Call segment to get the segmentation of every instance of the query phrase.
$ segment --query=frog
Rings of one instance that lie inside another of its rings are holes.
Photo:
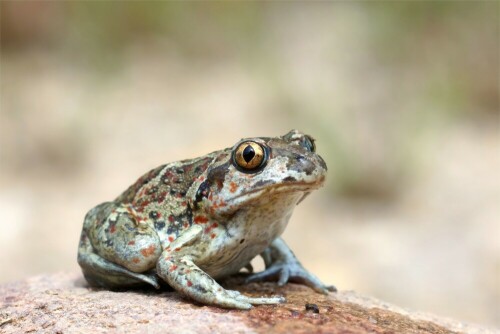
[[[125,289],[144,286],[151,286],[158,289],[166,285],[197,303],[231,309],[247,310],[256,305],[268,305],[284,303],[286,299],[280,295],[254,297],[222,287],[220,280],[243,272],[247,274],[245,283],[274,280],[279,287],[291,282],[304,284],[319,293],[327,294],[337,289],[333,286],[325,284],[316,276],[305,269],[281,236],[296,206],[313,191],[324,185],[327,172],[326,162],[316,152],[315,139],[297,130],[292,130],[283,136],[246,138],[240,140],[233,146],[196,158],[164,164],[147,172],[114,200],[97,205],[86,214],[79,242],[77,259],[86,280],[90,286],[107,289]],[[263,271],[254,274],[251,261],[258,256],[262,257],[265,267]]]

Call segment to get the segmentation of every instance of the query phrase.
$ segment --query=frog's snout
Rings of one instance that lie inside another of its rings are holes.
[[[325,172],[325,174],[328,169],[326,163],[321,156],[317,155],[316,156],[318,160],[319,165],[324,169]]]
[[[290,165],[290,169],[299,172],[304,173],[307,178],[317,178],[318,182],[322,182],[326,176],[327,168],[326,164],[320,156],[316,154],[310,154],[306,155],[300,154],[294,154]]]

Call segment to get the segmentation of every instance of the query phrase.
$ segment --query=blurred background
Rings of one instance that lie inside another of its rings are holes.
[[[84,213],[96,204],[116,197],[143,173],[163,163],[202,155],[232,145],[242,137],[281,135],[295,127],[316,137],[318,150],[329,166],[328,186],[316,192],[297,208],[284,237],[304,265],[326,282],[414,309],[493,326],[500,326],[500,229],[499,2],[365,2],[295,3],[61,2],[1,1],[0,188],[0,284],[36,274],[59,271],[79,271],[75,256]]]

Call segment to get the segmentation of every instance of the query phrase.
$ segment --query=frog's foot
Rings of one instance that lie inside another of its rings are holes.
[[[250,297],[242,294],[238,291],[232,290],[226,290],[221,287],[212,293],[205,296],[194,296],[184,291],[188,296],[200,302],[226,308],[233,308],[245,310],[251,309],[253,305],[270,305],[283,303],[287,300],[282,296],[262,297]]]
[[[324,294],[337,291],[336,287],[332,285],[324,285],[314,274],[309,273],[298,261],[295,260],[291,261],[277,261],[273,263],[264,271],[250,275],[246,280],[246,283],[269,280],[272,280],[278,278],[277,286],[282,286],[289,282],[295,282],[308,286],[317,292]]]
[[[187,256],[177,259],[169,255],[162,256],[158,262],[157,271],[159,276],[167,281],[170,286],[192,299],[201,303],[227,308],[232,308],[246,310],[252,308],[252,305],[267,304],[277,304],[286,301],[283,297],[279,296],[267,297],[249,297],[244,295],[237,291],[230,290],[226,290],[221,286],[212,278],[195,265]]]
[[[249,297],[240,293],[239,291],[233,290],[225,290],[231,297],[237,300],[248,303],[253,305],[257,305],[274,304],[284,303],[286,300],[283,296],[261,297]]]
[[[195,255],[189,247],[185,247],[197,241],[203,232],[203,228],[199,225],[193,225],[178,238],[167,247],[159,259],[156,268],[157,274],[168,283],[171,287],[189,297],[203,304],[213,305],[225,308],[250,309],[253,304],[273,304],[280,303],[285,300],[281,297],[268,297],[256,298],[243,295],[237,291],[226,290],[221,286],[211,277],[196,265],[192,260]]]

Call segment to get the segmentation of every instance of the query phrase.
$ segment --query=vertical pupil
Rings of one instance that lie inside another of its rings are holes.
[[[242,155],[244,159],[247,163],[251,161],[255,155],[255,152],[252,146],[248,145],[243,151],[243,153]]]

